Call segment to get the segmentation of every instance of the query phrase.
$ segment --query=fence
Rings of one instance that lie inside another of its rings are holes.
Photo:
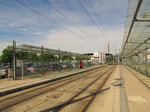
[[[89,59],[88,56],[85,56],[81,54],[74,53],[63,51],[51,49],[45,48],[42,45],[41,47],[29,45],[25,45],[25,44],[17,46],[15,41],[13,41],[13,66],[12,64],[13,72],[13,78],[16,79],[24,78],[24,76],[32,76],[30,77],[37,75],[51,74],[52,72],[56,72],[69,71],[75,69],[79,69],[80,64],[79,61],[82,60],[84,68],[93,65],[87,60]]]
[[[125,58],[123,61],[123,63],[140,72],[144,74],[145,74],[145,75],[150,77],[150,57],[149,59],[147,53],[143,52],[144,53],[140,53],[134,56],[129,58]]]

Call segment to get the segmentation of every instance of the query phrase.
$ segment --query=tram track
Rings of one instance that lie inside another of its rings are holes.
[[[96,97],[97,93],[100,93],[101,91],[101,89],[109,77],[111,73],[112,73],[115,68],[116,67],[112,67],[112,68],[101,75],[87,86],[82,90],[74,96],[67,101],[61,105],[56,107],[57,108],[51,108],[51,111],[50,109],[45,111],[40,111],[43,112],[50,112],[48,111],[55,112],[62,112],[66,110],[67,109],[63,109],[67,106],[69,106],[69,104],[70,104],[76,100],[80,99],[84,99],[82,98],[80,98],[79,95],[80,95],[87,89],[100,79],[106,74],[108,74],[105,78],[101,79],[104,80],[102,82],[96,91],[97,92],[93,92],[93,95],[88,95],[88,97],[86,96],[85,98],[91,97],[90,98],[86,103],[84,107],[84,108],[81,109],[80,112],[86,112],[90,105],[94,100]],[[110,88],[106,88],[106,90],[108,89]]]
[[[13,96],[11,95],[11,97],[5,98],[4,99],[0,99],[0,102],[3,102],[4,100],[7,100],[13,98],[19,95],[20,96],[20,95],[26,94],[26,93],[32,92],[39,89],[42,89],[42,88],[48,87],[48,86],[52,86],[53,85],[54,86],[54,84],[57,84],[58,82],[60,83],[65,81],[68,80],[69,82],[74,81],[69,79],[73,79],[76,80],[85,76],[84,75],[90,75],[91,73],[93,73],[99,70],[99,69],[96,69],[96,71],[95,70],[91,70],[91,71],[90,70],[88,74],[87,73],[81,73],[81,75],[79,77],[76,77],[76,76],[71,76],[71,77],[68,77],[63,79],[60,79],[61,80],[55,81],[55,82],[51,82],[51,83],[44,84],[36,87],[34,87],[30,89],[27,89],[27,91],[24,92],[24,90],[23,90],[23,93],[21,93],[19,92],[19,94],[16,95],[15,93]],[[8,96],[10,96],[9,94]],[[33,89],[33,88],[35,88]],[[82,75],[83,75],[83,76]],[[75,79],[74,78],[75,78]],[[70,81],[69,80],[70,80]],[[67,83],[67,82],[66,82]],[[65,84],[65,83],[64,83]],[[6,96],[7,97],[7,96]],[[1,98],[2,98],[2,97]]]
[[[104,85],[109,78],[111,74],[115,68],[113,70],[109,71],[108,76],[106,78],[98,88],[95,93],[99,93],[104,90],[101,90]],[[86,112],[90,106],[94,101],[97,95],[98,94],[94,94],[91,99],[90,99],[88,103],[84,108],[82,111],[82,112]],[[105,88],[105,90],[109,89],[109,87],[107,88]]]
[[[59,88],[68,84],[72,82],[80,79],[84,77],[92,74],[97,71],[99,72],[100,70],[98,69],[95,71],[96,70],[90,71],[87,73],[82,73],[82,75],[77,76],[73,77],[69,77],[65,79],[63,79],[57,82],[57,81],[53,83],[49,84],[42,85],[41,87],[37,87],[34,89],[31,88],[31,89],[19,94],[17,93],[16,95],[9,97],[5,99],[5,98],[1,100],[0,98],[0,111],[6,110],[8,108],[13,107],[13,106],[25,101],[29,99],[31,99],[35,97],[45,93],[52,90]],[[51,86],[53,86],[53,88],[48,88]],[[106,67],[108,71],[109,68]],[[67,81],[67,82],[64,81],[68,80]],[[60,84],[58,85],[57,85],[58,83]],[[56,84],[56,86],[54,86],[55,84]],[[44,90],[41,90],[42,89]],[[37,91],[38,90],[40,91]],[[33,94],[30,94],[31,93]]]

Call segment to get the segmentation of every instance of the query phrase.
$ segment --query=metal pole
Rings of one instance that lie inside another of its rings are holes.
[[[70,58],[69,61],[69,66],[70,64],[69,68],[71,72],[71,57],[72,59],[71,54],[69,51],[69,54],[68,54]]]
[[[109,51],[109,42],[108,44],[108,64],[110,60]]]
[[[136,69],[135,58],[135,56],[133,56],[133,68]]]
[[[144,0],[138,0],[137,6],[135,12],[133,16],[133,19],[130,26],[128,34],[126,40],[125,44],[123,45],[123,49],[124,49],[127,43],[129,37],[131,33],[133,27],[136,20],[136,18],[137,16],[143,1]],[[121,54],[122,54],[122,53],[121,52]]]
[[[44,53],[43,52],[44,48],[45,47],[41,46],[41,51],[42,61],[41,59],[42,63],[41,62],[42,66],[42,75],[44,75],[44,59],[43,55]]]
[[[24,59],[22,62],[22,81],[24,78]]]
[[[119,53],[117,57],[118,63],[119,64],[120,63],[119,59],[120,61],[119,57],[120,59],[119,55]]]
[[[115,60],[114,58],[115,58],[113,54],[113,65]]]
[[[8,77],[10,80],[11,76],[11,68],[8,68]]]
[[[71,58],[70,61],[70,72],[71,70],[71,65],[72,67],[71,62]]]
[[[78,57],[79,57],[77,53],[76,58],[77,64],[76,68],[77,67],[76,69],[80,68],[79,67],[79,61]]]
[[[138,70],[140,73],[140,55],[138,53]]]
[[[13,79],[16,80],[16,42],[17,41],[13,40]]]
[[[134,70],[134,58],[132,56],[132,67]]]
[[[145,54],[145,58],[146,70],[146,75],[148,75],[148,67],[147,54],[147,44],[145,44],[146,46]]]
[[[58,50],[58,55],[59,67],[59,72],[61,72],[60,61],[60,50]]]
[[[134,60],[132,55],[132,67],[134,70]]]

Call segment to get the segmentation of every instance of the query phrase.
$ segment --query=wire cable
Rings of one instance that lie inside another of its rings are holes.
[[[18,0],[16,0],[18,3],[28,8],[34,12],[45,18],[51,22],[52,22],[58,25],[59,26],[60,26],[72,33],[77,36],[77,37],[86,41],[91,45],[92,44],[93,46],[93,43],[92,43],[86,39],[85,39],[81,36],[74,32],[68,28],[61,24],[60,24],[52,19],[45,15],[33,8],[22,2]],[[94,46],[97,50],[99,48],[95,47],[95,44]]]
[[[48,0],[44,0],[45,4],[46,3],[52,8],[56,11],[61,15],[73,25],[81,31],[79,32],[81,32],[85,35],[91,39],[93,40],[91,41],[93,41],[99,45],[100,44],[102,43],[100,43],[94,39],[89,36],[84,30],[81,29],[83,28],[81,28],[76,24],[74,22],[73,23],[71,19],[70,19],[66,16],[64,15],[66,14],[64,14],[50,3]]]
[[[96,26],[98,30],[100,33],[101,35],[101,32],[106,39],[108,37],[104,36],[106,35],[102,33],[99,27],[95,21],[86,9],[82,4],[80,1],[81,0],[77,0],[77,1],[81,7],[84,11],[89,17]]]
[[[105,34],[106,35],[110,38],[110,37],[107,33],[102,23],[102,22],[99,17],[96,13],[96,12],[91,2],[89,1],[91,0],[87,0],[91,7],[95,15],[95,16],[97,19],[99,23],[102,27],[103,31]]]

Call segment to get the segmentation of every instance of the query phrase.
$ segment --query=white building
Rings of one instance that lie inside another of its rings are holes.
[[[104,64],[106,61],[106,54],[103,52],[97,52],[93,53],[87,53],[83,55],[87,55],[91,57],[91,62],[94,64]]]
[[[104,64],[106,61],[106,56],[104,52],[97,52],[93,53],[93,58],[90,58],[98,64]]]

